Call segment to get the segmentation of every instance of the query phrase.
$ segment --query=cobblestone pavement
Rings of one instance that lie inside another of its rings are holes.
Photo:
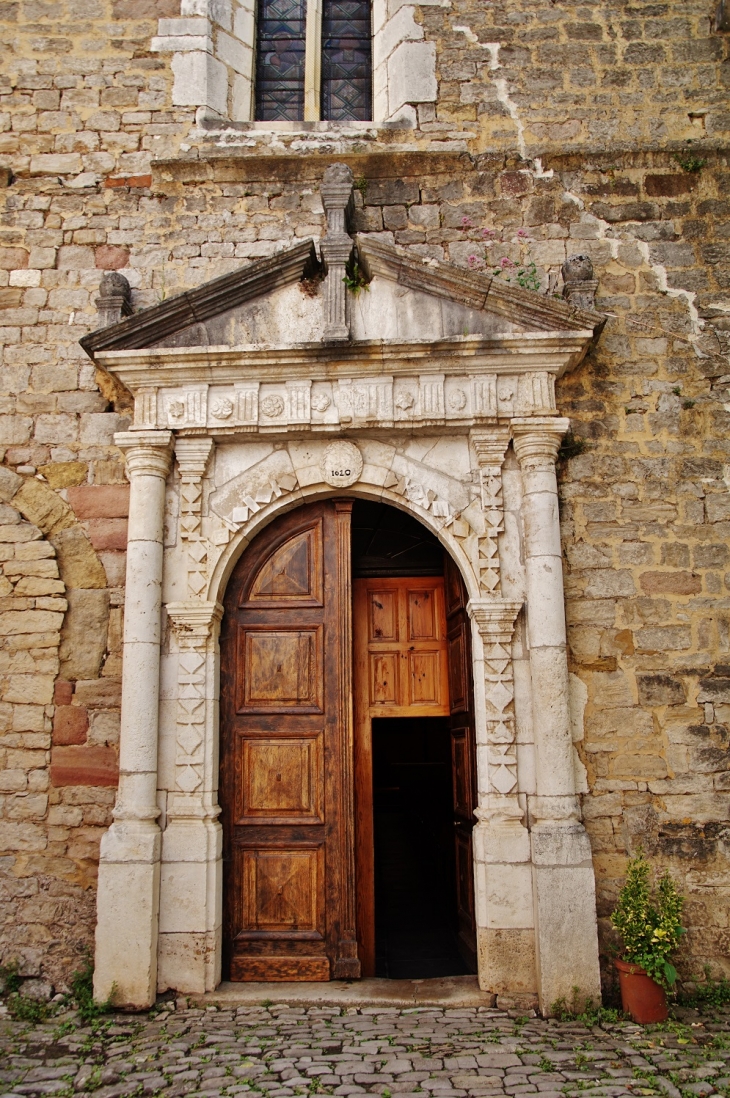
[[[179,1001],[147,1014],[107,1016],[94,1026],[76,1025],[76,1015],[66,1014],[36,1025],[0,1018],[0,1097],[47,1095],[110,1098],[133,1096],[288,1098],[298,1096],[377,1094],[387,1098],[500,1098],[507,1095],[539,1094],[541,1098],[617,1098],[627,1095],[699,1098],[717,1093],[730,1097],[730,1010],[701,1015],[694,1011],[679,1011],[682,1020],[645,1028],[627,1022],[592,1024],[539,1019],[497,1009],[288,1007],[269,1004],[234,1009],[188,1008]]]

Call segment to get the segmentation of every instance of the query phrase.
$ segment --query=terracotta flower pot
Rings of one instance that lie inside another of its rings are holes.
[[[647,1024],[665,1021],[669,1017],[666,991],[650,977],[641,966],[616,959],[614,963],[619,975],[623,1010],[638,1024]]]

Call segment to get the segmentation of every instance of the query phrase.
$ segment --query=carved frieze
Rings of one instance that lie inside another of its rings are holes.
[[[384,375],[341,377],[333,382],[301,377],[279,382],[273,380],[239,381],[226,385],[204,384],[138,389],[135,401],[135,428],[205,428],[216,433],[332,429],[339,426],[350,429],[453,425],[468,426],[516,416],[542,415],[555,411],[554,378],[549,371],[531,371],[518,374],[423,373],[409,376]]]

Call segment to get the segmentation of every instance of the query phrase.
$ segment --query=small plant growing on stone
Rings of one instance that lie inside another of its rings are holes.
[[[35,1024],[45,1021],[49,1013],[49,1004],[40,1000],[24,997],[17,993],[13,993],[7,1000],[8,1011],[14,1020],[29,1022]]]
[[[706,159],[697,156],[689,149],[685,151],[673,154],[673,158],[682,168],[686,173],[695,173],[700,171],[706,165]]]
[[[94,1022],[102,1015],[110,1012],[112,1008],[112,1000],[114,993],[114,987],[108,999],[102,1002],[98,1002],[94,999],[93,988],[93,974],[94,970],[91,958],[87,955],[84,960],[82,967],[74,972],[70,982],[72,996],[76,1002],[79,1016],[85,1022]]]
[[[502,256],[496,264],[491,266],[492,277],[501,277],[503,281],[517,283],[521,288],[539,292],[541,284],[536,265],[529,253],[529,244],[531,240],[526,230],[518,229],[513,242],[519,245],[520,251],[520,258],[516,261],[507,256]],[[470,255],[466,261],[470,270],[481,270],[486,268],[490,265],[477,255]],[[482,238],[489,244],[495,241],[495,231],[490,229],[482,229]],[[469,218],[462,218],[462,225],[465,229],[473,226]]]
[[[672,989],[678,974],[669,959],[676,950],[685,931],[680,922],[684,900],[670,874],[666,870],[653,890],[651,883],[651,868],[641,847],[628,863],[625,883],[619,894],[618,902],[611,917],[612,924],[624,941],[623,960],[641,967],[659,986]]]
[[[358,294],[362,289],[370,291],[368,281],[357,259],[354,256],[346,268],[343,280],[346,286],[353,294]]]
[[[19,965],[18,961],[14,961],[6,965],[0,966],[0,994],[9,995],[18,991],[21,985],[21,978],[19,972]]]

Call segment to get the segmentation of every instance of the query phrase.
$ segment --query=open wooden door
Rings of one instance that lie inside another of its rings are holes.
[[[472,836],[477,802],[476,757],[470,620],[466,609],[468,597],[461,575],[450,557],[445,554],[445,591],[449,680],[456,884],[459,947],[463,957],[473,972],[477,970],[477,957]]]
[[[361,578],[354,582],[355,750],[356,789],[357,911],[359,952],[364,977],[375,975],[375,944],[372,719],[380,717],[437,717],[450,715],[446,625],[444,606],[444,581],[442,577]]]
[[[270,524],[245,552],[229,581],[221,639],[221,743],[220,794],[224,842],[224,959],[230,980],[323,980],[359,977],[355,925],[352,747],[350,535],[351,501],[327,501],[299,508]]]

